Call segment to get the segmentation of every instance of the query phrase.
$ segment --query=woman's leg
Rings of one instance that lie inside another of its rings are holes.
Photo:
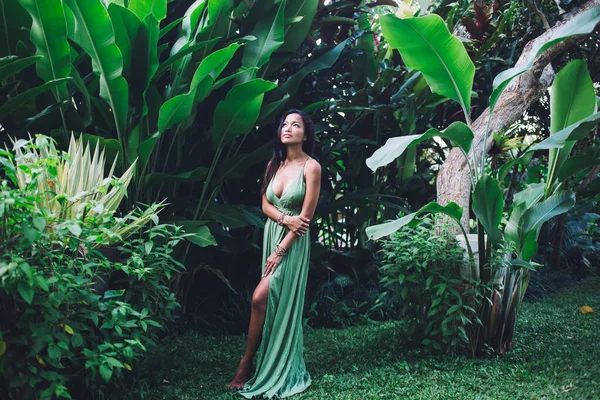
[[[267,276],[260,281],[255,290],[252,297],[252,307],[248,335],[247,344],[245,353],[240,362],[234,378],[228,386],[234,388],[242,388],[250,376],[253,358],[260,344],[266,313],[270,276]]]

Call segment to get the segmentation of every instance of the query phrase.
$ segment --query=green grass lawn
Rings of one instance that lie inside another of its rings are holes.
[[[549,398],[600,399],[600,278],[592,278],[577,286],[556,293],[539,302],[524,304],[518,323],[515,349],[506,355],[483,360],[475,360],[460,356],[432,356],[416,350],[407,350],[402,342],[402,325],[397,322],[378,323],[345,329],[305,330],[305,357],[313,382],[309,389],[293,399],[544,399]],[[226,386],[232,377],[245,345],[245,337],[206,337],[191,333],[183,336],[167,339],[149,353],[148,357],[138,368],[136,381],[129,394],[120,398],[169,399],[223,399],[242,398],[227,390]],[[578,312],[578,307],[589,304],[596,313],[584,314]]]

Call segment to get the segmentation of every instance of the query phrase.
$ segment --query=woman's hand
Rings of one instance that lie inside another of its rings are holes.
[[[282,256],[278,255],[274,252],[267,258],[265,265],[265,267],[264,272],[262,276],[263,278],[269,275],[269,274],[273,274],[276,268],[280,263],[282,259]]]
[[[304,217],[300,216],[289,216],[285,215],[283,222],[288,228],[299,236],[303,236],[308,229],[310,224],[310,220]]]

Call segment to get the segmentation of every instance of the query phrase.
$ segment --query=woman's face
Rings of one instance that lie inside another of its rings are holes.
[[[280,135],[281,142],[284,144],[296,144],[301,143],[305,140],[304,129],[304,124],[302,119],[300,115],[295,113],[287,115],[282,125]]]

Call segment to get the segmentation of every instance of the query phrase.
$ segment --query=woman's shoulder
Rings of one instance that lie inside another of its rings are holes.
[[[316,173],[320,174],[321,172],[321,166],[319,162],[315,159],[311,157],[306,161],[305,171],[308,173]]]

